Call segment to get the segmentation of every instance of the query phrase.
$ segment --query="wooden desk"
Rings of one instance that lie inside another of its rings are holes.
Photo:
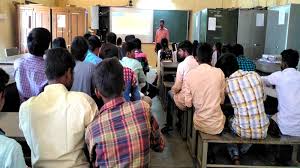
[[[25,140],[24,136],[22,132],[19,128],[19,113],[17,112],[0,112],[0,128],[5,132],[8,137],[20,140],[21,139]]]
[[[1,57],[0,60],[0,65],[13,65],[15,60],[17,60],[17,59],[25,56],[26,55],[28,54],[26,52],[25,54],[21,54],[13,56],[5,57]]]
[[[272,73],[277,71],[281,71],[281,66],[280,64],[270,63],[259,61],[257,61],[255,62],[256,66],[256,70],[258,73],[262,73],[264,75],[268,75]]]
[[[160,64],[161,69],[164,68],[176,68],[177,69],[179,63],[177,62],[161,62],[161,66]]]

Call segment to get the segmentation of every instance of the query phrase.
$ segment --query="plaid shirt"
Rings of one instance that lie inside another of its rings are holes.
[[[123,67],[124,81],[126,85],[129,81],[131,85],[132,86],[137,86],[137,79],[135,74],[134,71],[129,68],[125,67]]]
[[[232,127],[237,134],[241,137],[245,138],[258,139],[262,139],[266,137],[269,123],[269,120],[266,115],[264,107],[264,92],[263,83],[261,77],[255,72],[247,72],[240,70],[238,70],[229,77],[226,82],[226,92],[227,92],[234,110],[234,115]]]
[[[15,61],[14,65],[15,73],[15,79],[18,91],[20,96],[21,102],[23,102],[33,96],[37,96],[43,89],[47,83],[47,79],[45,73],[45,66],[43,57],[39,57],[29,54],[28,55]]]
[[[247,58],[244,56],[239,56],[238,55],[237,60],[239,66],[239,70],[240,69],[244,71],[254,71],[256,70],[256,66],[254,62],[248,58]]]
[[[161,152],[164,146],[164,142],[159,131],[158,125],[154,118],[151,118],[150,113],[150,108],[148,104],[142,101],[126,102],[123,98],[119,97],[105,104],[96,116],[93,122],[87,127],[86,134],[86,142],[89,150],[91,161],[95,167],[149,167],[150,153],[149,149],[151,145],[150,140],[154,134],[155,136],[154,140],[161,144],[155,145]],[[151,128],[151,121],[152,119],[155,126]]]

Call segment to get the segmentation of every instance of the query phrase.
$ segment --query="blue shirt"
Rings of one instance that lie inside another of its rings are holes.
[[[254,62],[248,58],[247,58],[244,56],[238,56],[237,59],[238,64],[240,69],[244,71],[254,71],[256,70],[256,66]]]
[[[101,58],[100,58],[91,51],[89,49],[85,58],[84,62],[89,62],[95,65],[99,64],[102,60]]]
[[[25,168],[27,167],[25,162],[21,146],[13,139],[11,139],[7,137],[0,132],[0,167],[3,168]]]

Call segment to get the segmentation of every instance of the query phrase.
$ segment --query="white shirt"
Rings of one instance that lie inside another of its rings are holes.
[[[37,96],[31,98],[21,105],[19,114],[20,128],[22,131],[31,150],[31,159],[33,167],[42,167],[46,168],[59,167],[89,167],[89,166],[83,151],[85,130],[89,123],[93,120],[98,109],[93,99],[86,94],[81,92],[76,92],[68,91],[64,85],[60,84],[53,84],[45,87],[44,91]]]
[[[278,113],[277,115],[278,125],[282,134],[286,135],[295,136],[300,136],[300,72],[293,68],[289,68],[272,74],[263,78],[266,85],[275,85],[277,94],[278,102]]]
[[[214,51],[212,55],[212,59],[211,63],[212,67],[213,65],[214,67],[217,62],[218,56],[218,52],[216,51]]]

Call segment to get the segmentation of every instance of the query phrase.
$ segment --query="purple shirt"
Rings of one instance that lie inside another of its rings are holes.
[[[33,96],[37,96],[43,89],[44,87],[47,83],[47,79],[45,73],[45,65],[43,57],[38,57],[31,54],[28,54],[22,58],[17,59],[14,63],[15,75],[15,79],[21,102],[23,102]]]

